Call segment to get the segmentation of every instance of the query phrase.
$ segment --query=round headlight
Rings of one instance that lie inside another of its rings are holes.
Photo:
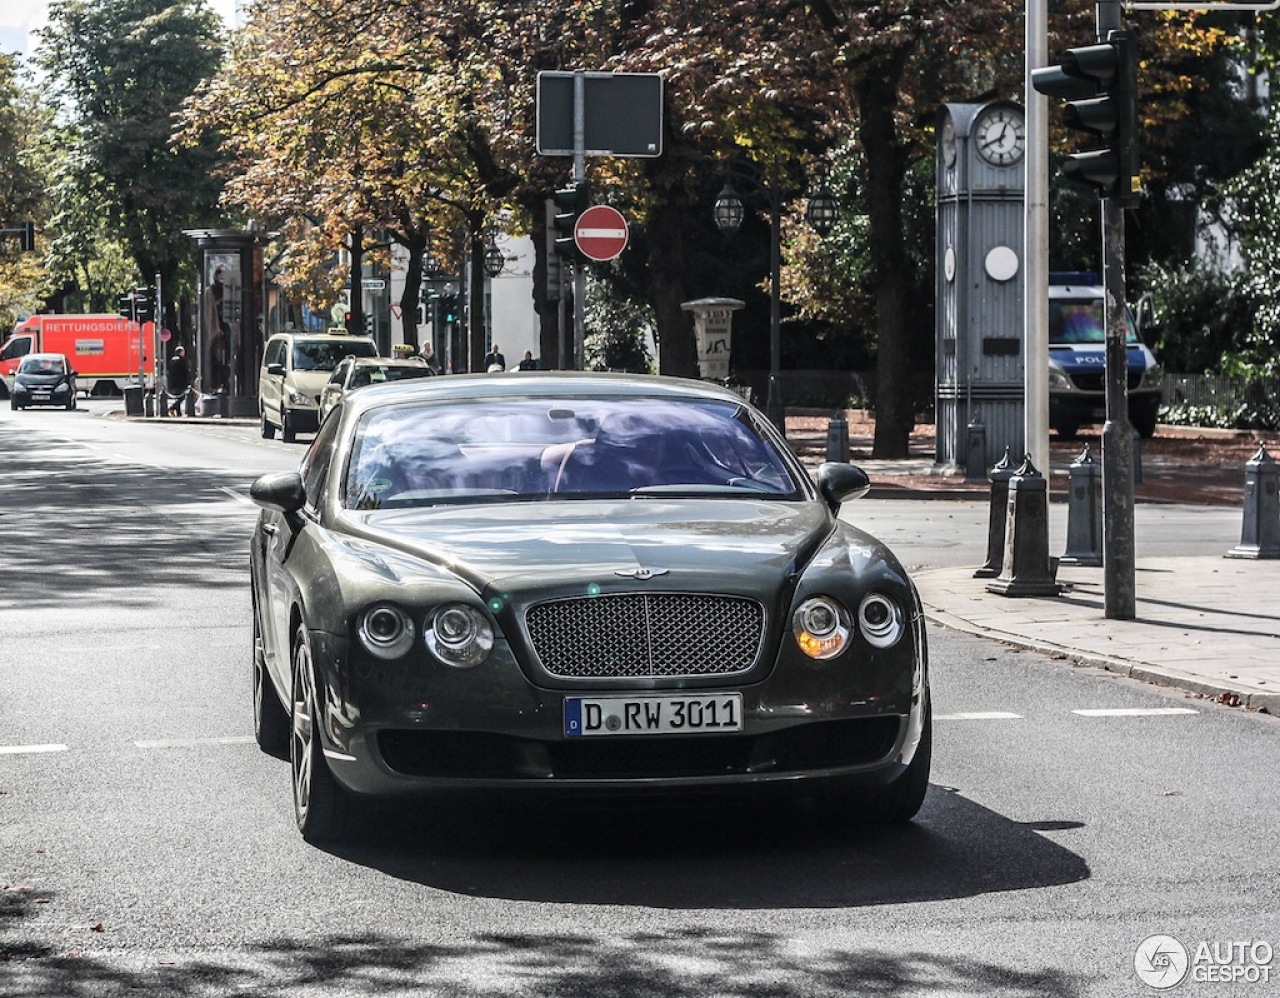
[[[805,600],[793,614],[793,631],[798,645],[805,654],[814,659],[823,660],[834,658],[847,648],[850,637],[850,620],[848,612],[840,603],[829,597],[819,596]]]
[[[382,658],[396,658],[407,652],[412,644],[415,631],[413,623],[406,613],[399,608],[389,604],[378,604],[367,609],[360,615],[357,632],[360,643],[371,653]]]
[[[462,668],[478,665],[487,658],[494,645],[494,632],[487,618],[481,611],[466,604],[452,603],[439,608],[427,619],[424,636],[428,649],[446,665]]]
[[[876,647],[884,648],[891,647],[900,639],[904,631],[903,614],[897,603],[882,594],[872,593],[862,599],[858,613],[858,623],[864,637],[868,643]]]

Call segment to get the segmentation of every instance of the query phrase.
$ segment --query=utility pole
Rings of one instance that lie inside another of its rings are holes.
[[[1105,361],[1105,399],[1106,419],[1102,435],[1104,589],[1104,616],[1109,619],[1133,620],[1136,615],[1136,566],[1134,524],[1133,433],[1128,414],[1127,317],[1125,287],[1125,219],[1120,197],[1104,197],[1100,203],[1106,326]],[[1100,41],[1122,28],[1121,0],[1097,0],[1097,33]]]

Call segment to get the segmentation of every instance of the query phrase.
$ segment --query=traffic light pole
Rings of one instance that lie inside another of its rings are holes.
[[[1128,414],[1127,380],[1128,376],[1125,277],[1125,228],[1124,209],[1116,196],[1101,200],[1101,217],[1106,325],[1105,366],[1105,397],[1106,419],[1102,436],[1104,589],[1104,616],[1109,619],[1133,620],[1136,615],[1136,573],[1134,526],[1133,433]],[[1109,31],[1122,29],[1120,0],[1097,0],[1097,28],[1100,41],[1107,38]]]
[[[585,169],[585,74],[580,71],[574,73],[574,137],[572,178],[575,185],[584,184],[586,180]],[[585,315],[586,297],[586,269],[581,260],[576,260],[573,267],[574,277],[573,315],[574,321],[574,353],[571,369],[581,370],[584,366]]]

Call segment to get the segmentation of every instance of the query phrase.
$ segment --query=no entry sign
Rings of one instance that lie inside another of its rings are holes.
[[[599,205],[589,208],[580,215],[575,225],[574,236],[577,247],[588,259],[601,262],[614,259],[623,251],[628,241],[628,226],[623,215],[611,206]]]

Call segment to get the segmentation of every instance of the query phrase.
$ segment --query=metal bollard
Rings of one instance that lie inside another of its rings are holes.
[[[986,476],[985,460],[986,446],[985,427],[981,420],[980,413],[975,413],[974,418],[966,425],[966,468],[965,481],[970,482],[982,481]]]
[[[829,422],[827,430],[827,442],[826,461],[831,462],[839,462],[848,463],[850,456],[850,448],[847,422],[842,411],[837,411]]]
[[[157,415],[162,418],[167,418],[169,415],[169,411],[171,404],[170,397],[166,388],[160,388],[158,396],[158,408]]]
[[[1003,564],[1008,498],[1008,484],[1015,471],[1011,463],[1010,453],[1007,446],[1004,454],[992,468],[989,477],[991,484],[987,554],[985,564],[974,572],[974,576],[981,579],[999,576]]]
[[[184,398],[184,407],[183,411],[185,416],[193,418],[196,414],[196,406],[198,394],[194,387],[187,388]]]
[[[1228,551],[1225,556],[1229,558],[1254,559],[1269,559],[1280,558],[1280,494],[1277,487],[1280,482],[1280,468],[1262,444],[1245,466],[1244,512],[1240,544]]]
[[[1009,482],[1008,504],[1003,566],[1000,576],[987,583],[986,590],[1008,597],[1057,596],[1061,591],[1054,579],[1056,564],[1048,554],[1048,483],[1044,476],[1036,469],[1027,455]]]
[[[150,392],[145,392],[143,399],[144,417],[149,418],[153,417],[155,413],[155,408],[156,396],[153,390]]]
[[[1066,551],[1059,559],[1060,563],[1094,567],[1103,566],[1102,543],[1102,482],[1100,468],[1086,443],[1082,452],[1069,467],[1068,521]]]

